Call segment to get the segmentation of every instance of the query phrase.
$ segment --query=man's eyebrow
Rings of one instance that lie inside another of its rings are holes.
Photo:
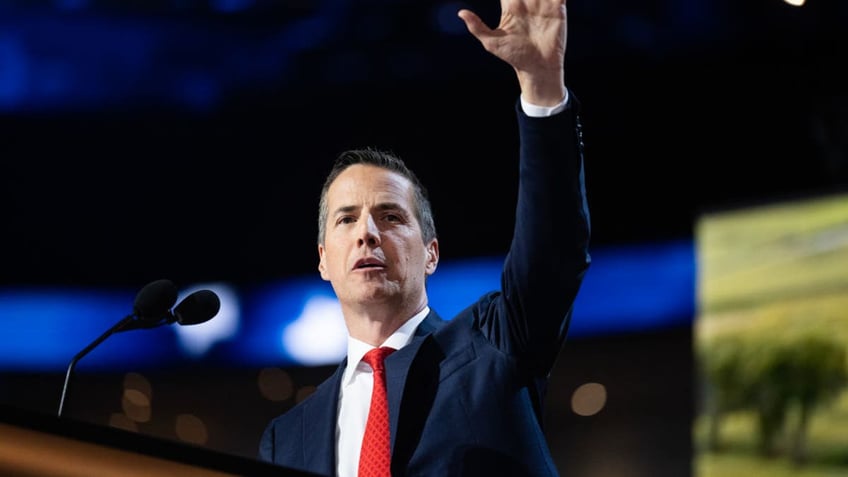
[[[348,213],[355,211],[359,207],[352,205],[348,205],[346,206],[342,206],[337,208],[333,213],[334,217],[336,215]]]
[[[392,210],[406,211],[404,207],[398,203],[394,202],[385,202],[377,204],[374,208],[379,211]]]
[[[398,211],[403,213],[407,212],[405,208],[399,203],[395,202],[381,202],[383,203],[376,204],[373,208],[377,211]],[[362,207],[355,205],[347,205],[345,206],[340,206],[333,212],[333,216],[355,212]]]

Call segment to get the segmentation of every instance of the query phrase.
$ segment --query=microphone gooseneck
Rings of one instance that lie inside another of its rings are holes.
[[[133,312],[122,319],[97,338],[73,357],[67,369],[58,410],[58,416],[61,417],[64,409],[64,405],[68,392],[70,378],[78,361],[114,333],[131,329],[144,328],[156,326],[160,323],[162,319],[171,316],[169,310],[177,300],[177,288],[170,280],[162,279],[150,283],[141,289],[135,299]]]

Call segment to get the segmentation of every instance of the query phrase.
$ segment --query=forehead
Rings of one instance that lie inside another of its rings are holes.
[[[363,203],[396,202],[403,204],[411,201],[413,196],[413,185],[409,180],[400,174],[380,167],[369,165],[357,164],[349,167],[340,173],[328,188],[328,200],[331,211],[337,207],[356,205]]]

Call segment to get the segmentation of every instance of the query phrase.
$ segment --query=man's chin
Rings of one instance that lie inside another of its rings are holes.
[[[379,304],[388,302],[397,296],[398,291],[393,287],[375,283],[361,287],[356,293],[356,301],[362,305],[373,304]]]

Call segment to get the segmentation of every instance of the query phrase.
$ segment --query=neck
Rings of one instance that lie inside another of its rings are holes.
[[[414,307],[383,307],[372,305],[357,307],[342,307],[343,314],[350,336],[373,346],[379,346],[383,343],[396,331],[411,318],[425,307],[427,303],[425,298],[421,303]]]

